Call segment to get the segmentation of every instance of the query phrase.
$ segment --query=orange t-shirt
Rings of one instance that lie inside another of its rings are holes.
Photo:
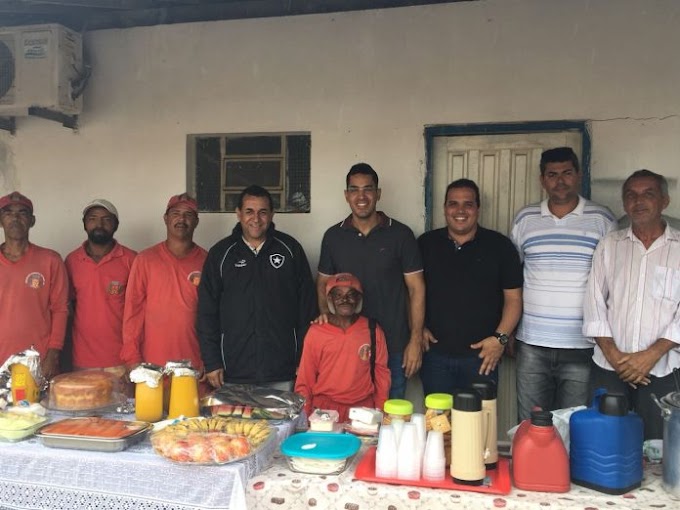
[[[122,360],[128,365],[138,363],[143,361],[163,365],[168,361],[190,359],[194,367],[199,369],[203,368],[195,326],[197,303],[197,289],[207,252],[196,245],[189,255],[180,259],[174,256],[168,249],[164,241],[139,253],[133,263],[128,283],[123,322],[123,347],[121,353]]]
[[[49,348],[61,349],[63,345],[68,314],[68,280],[65,267],[59,254],[52,250],[29,244],[28,250],[20,260],[13,262],[0,253],[0,365],[10,356],[33,346],[44,356]]]
[[[73,345],[73,365],[80,368],[102,368],[123,365],[120,355],[122,344],[122,326],[126,289],[131,268],[136,252],[116,242],[112,250],[97,263],[87,255],[83,244],[67,256],[65,262],[71,286],[71,296],[75,303],[72,333]]]

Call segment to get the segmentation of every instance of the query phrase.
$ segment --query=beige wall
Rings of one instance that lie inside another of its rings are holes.
[[[424,227],[423,182],[425,168],[424,125],[571,119],[592,119],[593,196],[620,212],[617,185],[633,170],[644,166],[673,178],[675,187],[680,176],[680,60],[680,4],[675,0],[492,0],[476,2],[350,13],[176,25],[93,32],[85,40],[94,67],[77,133],[42,119],[18,119],[17,135],[0,134],[0,193],[19,189],[34,199],[38,221],[31,240],[66,253],[83,239],[79,215],[83,204],[97,195],[111,199],[119,208],[122,220],[118,239],[139,250],[165,237],[161,217],[167,197],[185,188],[185,139],[188,132],[308,131],[312,133],[312,215],[278,215],[276,225],[301,239],[315,268],[322,232],[348,212],[342,196],[343,176],[354,161],[367,160],[380,172],[384,208],[420,233]],[[232,229],[234,214],[202,215],[196,239],[207,248]],[[674,196],[671,214],[680,217],[680,197]]]

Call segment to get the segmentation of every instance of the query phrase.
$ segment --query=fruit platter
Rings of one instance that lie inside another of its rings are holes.
[[[179,463],[204,465],[208,464],[223,464],[242,460],[254,454],[271,438],[275,430],[264,420],[252,420],[218,417],[192,418],[174,423],[154,432],[151,436],[151,443],[156,453],[168,459]]]

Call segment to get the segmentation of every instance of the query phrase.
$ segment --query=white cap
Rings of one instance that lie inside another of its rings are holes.
[[[84,217],[90,208],[96,207],[100,207],[106,209],[109,213],[113,214],[118,219],[118,212],[116,208],[112,203],[105,199],[95,199],[88,203],[83,210],[83,215]]]

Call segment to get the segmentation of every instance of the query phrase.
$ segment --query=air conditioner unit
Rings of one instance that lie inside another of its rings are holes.
[[[72,97],[73,83],[79,80],[82,70],[82,39],[80,34],[60,25],[54,24],[0,28],[0,116],[27,116],[30,107],[38,107],[69,115],[79,114],[82,109],[82,97]]]

